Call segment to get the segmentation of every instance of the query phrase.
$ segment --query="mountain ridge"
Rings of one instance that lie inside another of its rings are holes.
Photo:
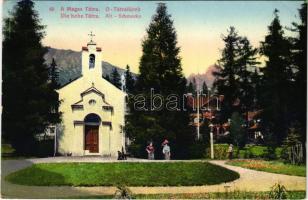
[[[69,49],[59,49],[48,47],[48,51],[44,56],[46,64],[51,64],[53,58],[54,58],[58,67],[59,73],[59,82],[61,86],[65,85],[81,76],[81,51],[76,51]],[[198,86],[200,88],[205,80],[209,88],[213,83],[215,78],[212,74],[216,69],[215,65],[211,65],[206,69],[204,73],[200,74],[190,74],[187,78],[187,84],[195,78]],[[126,69],[121,68],[110,63],[106,61],[102,61],[102,72],[103,72],[102,76],[111,75],[112,69],[117,69],[120,75],[125,74]],[[136,78],[138,75],[132,72],[133,77]]]
[[[195,77],[196,83],[198,88],[201,88],[204,81],[205,81],[208,87],[212,87],[215,80],[215,77],[213,76],[213,72],[217,71],[217,68],[215,64],[214,65],[210,65],[204,72],[205,73],[198,74],[193,74],[195,73],[190,74],[187,78],[187,83],[188,85],[190,81],[191,83]]]
[[[81,76],[81,51],[76,51],[68,49],[58,49],[50,47],[48,47],[48,52],[45,54],[44,59],[45,57],[45,62],[48,66],[51,63],[53,58],[54,58],[58,68],[59,74],[59,84],[62,86]],[[102,61],[102,72],[103,72],[102,76],[110,75],[113,69],[116,68],[121,76],[126,70],[112,64],[106,61]],[[135,78],[138,75],[132,72],[132,74]]]

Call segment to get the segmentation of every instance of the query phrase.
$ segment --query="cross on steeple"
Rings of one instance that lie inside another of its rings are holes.
[[[92,40],[95,35],[92,33],[92,30],[90,34],[88,34],[90,37],[90,42],[93,42],[93,40]]]

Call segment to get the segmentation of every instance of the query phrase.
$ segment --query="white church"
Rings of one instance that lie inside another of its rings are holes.
[[[100,47],[97,47],[95,42],[91,39],[87,46],[82,48],[82,76],[59,89],[58,88],[59,99],[62,101],[58,111],[62,113],[62,123],[58,126],[57,131],[58,152],[64,155],[81,156],[92,155],[109,156],[116,157],[118,151],[125,147],[124,121],[125,109],[125,93],[106,80],[102,78],[102,51]]]

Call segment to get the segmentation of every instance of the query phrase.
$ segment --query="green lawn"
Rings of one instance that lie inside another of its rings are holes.
[[[51,185],[90,186],[114,186],[119,184],[129,186],[169,186],[208,185],[231,181],[239,178],[239,174],[228,169],[205,162],[173,162],[171,163],[63,163],[41,164],[35,164],[29,167],[11,174],[6,177],[7,180],[14,183],[24,185],[51,186]]]
[[[255,160],[231,160],[233,161],[228,161],[227,164],[233,165],[256,170],[282,174],[292,175],[299,176],[306,176],[306,166],[304,165],[297,166],[299,165],[284,164],[283,162],[277,161],[273,161]]]
[[[133,195],[134,198],[139,199],[270,199],[269,194],[269,192],[245,192],[233,191],[235,192],[231,192],[225,193],[227,192],[215,193],[199,193],[189,194],[191,193],[185,194],[145,194]],[[290,199],[305,199],[305,196],[306,192],[304,191],[288,191],[287,194],[287,198]],[[114,197],[111,195],[108,195],[104,196],[96,196],[76,197],[72,197],[75,199],[111,199]]]

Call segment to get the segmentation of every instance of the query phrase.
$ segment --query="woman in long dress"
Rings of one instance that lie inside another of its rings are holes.
[[[150,142],[150,143],[146,148],[146,150],[148,154],[148,159],[150,160],[154,160],[154,152],[155,150],[152,142]]]
[[[163,151],[162,151],[164,155],[165,160],[170,160],[171,154],[170,146],[167,144],[169,143],[166,139],[163,143]]]

